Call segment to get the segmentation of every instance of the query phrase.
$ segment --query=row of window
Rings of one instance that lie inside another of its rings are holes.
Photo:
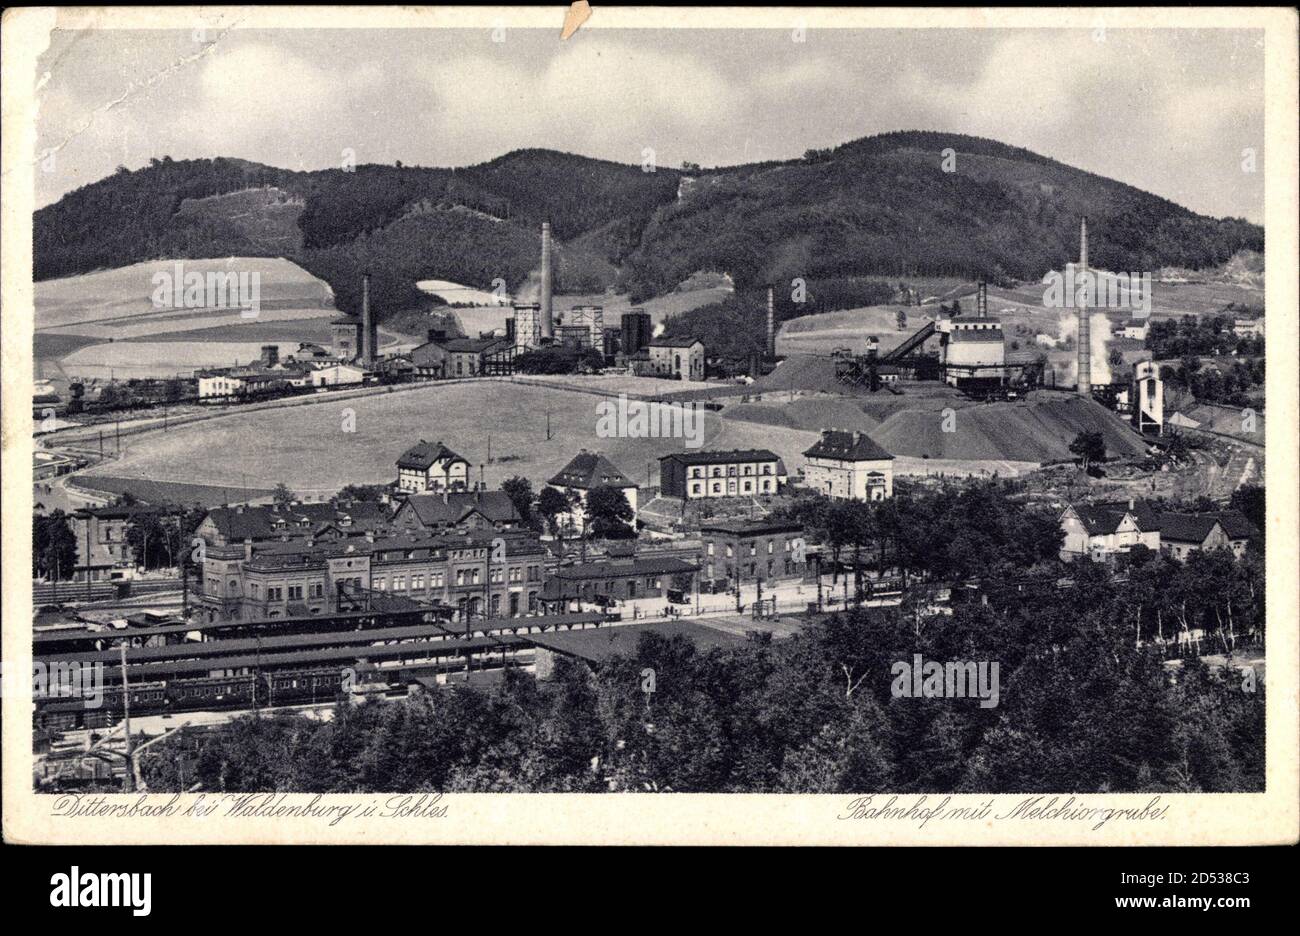
[[[749,544],[748,555],[753,556],[757,555],[762,544],[756,540]],[[715,541],[707,541],[706,546],[706,552],[708,556],[715,556]],[[774,555],[776,540],[769,540],[766,544],[766,551],[768,555]],[[734,557],[734,547],[732,543],[725,543],[726,558]],[[783,551],[788,552],[792,551],[792,540],[782,540]]]
[[[747,479],[740,482],[740,493],[751,494],[757,491],[772,493],[774,490],[771,479],[763,479],[759,487],[755,487],[755,481]],[[724,494],[722,481],[711,481],[708,493],[717,495]],[[704,493],[704,482],[691,482],[690,491],[692,495],[700,495]],[[737,492],[737,482],[730,480],[727,484],[727,490],[733,494]]]
[[[718,478],[722,477],[751,476],[755,474],[754,465],[745,465],[742,470],[738,471],[738,466],[734,465],[725,466],[725,475],[723,466],[714,466],[709,472],[708,476]],[[699,467],[692,467],[690,478],[704,478],[706,469]],[[761,466],[761,475],[773,475],[773,465],[769,463]]]

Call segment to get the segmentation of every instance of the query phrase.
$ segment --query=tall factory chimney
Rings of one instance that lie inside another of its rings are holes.
[[[375,340],[377,333],[373,323],[370,305],[370,276],[369,272],[363,272],[362,318],[362,331],[360,343],[361,359],[360,363],[364,366],[369,366],[374,363],[375,353]]]
[[[977,317],[982,319],[987,318],[987,284],[985,280],[981,279],[978,283],[977,292]]]
[[[549,221],[542,223],[542,245],[540,307],[540,337],[544,339],[551,339],[553,335],[552,290],[552,257],[551,230]]]
[[[767,356],[774,359],[776,355],[775,346],[775,313],[774,286],[769,284],[767,290],[767,320],[766,324],[767,330]]]
[[[1088,240],[1086,216],[1081,219],[1080,240],[1080,256],[1074,288],[1076,301],[1078,305],[1077,356],[1077,393],[1083,396],[1091,396],[1091,373],[1090,330],[1088,300],[1092,290],[1085,285],[1081,291],[1078,284],[1087,282],[1088,268]]]

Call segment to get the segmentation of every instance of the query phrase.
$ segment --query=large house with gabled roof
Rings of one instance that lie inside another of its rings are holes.
[[[575,506],[571,511],[561,517],[561,523],[582,533],[585,528],[585,513],[586,499],[590,491],[603,487],[610,487],[620,490],[629,504],[633,514],[631,524],[635,528],[638,505],[638,486],[602,454],[584,449],[548,481],[548,485],[570,496]]]
[[[402,454],[397,461],[397,489],[417,493],[468,490],[469,461],[449,449],[440,441],[432,443],[422,440]]]
[[[863,433],[823,429],[821,439],[803,454],[807,460],[804,470],[804,485],[831,498],[865,501],[880,501],[892,498],[892,470],[894,457]]]

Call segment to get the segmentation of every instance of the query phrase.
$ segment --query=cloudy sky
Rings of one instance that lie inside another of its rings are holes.
[[[880,132],[910,129],[950,131],[997,139],[1151,191],[1204,214],[1263,220],[1263,33],[1225,30],[1107,31],[1099,43],[1090,30],[809,30],[801,43],[787,30],[584,30],[560,43],[554,30],[509,29],[498,43],[490,30],[240,30],[198,37],[187,31],[57,31],[38,68],[38,152],[57,151],[36,176],[38,206],[111,173],[118,164],[137,169],[153,158],[240,157],[286,168],[315,169],[340,165],[345,150],[355,150],[357,161],[434,166],[467,166],[521,147],[545,147],[635,164],[649,147],[663,166],[688,160],[707,166],[786,158]],[[1257,173],[1242,172],[1242,151],[1259,150]]]

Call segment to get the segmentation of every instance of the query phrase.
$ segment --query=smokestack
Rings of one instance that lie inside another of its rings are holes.
[[[542,247],[540,299],[540,336],[545,339],[553,338],[552,295],[552,259],[551,230],[549,221],[542,223]]]
[[[987,283],[982,279],[978,282],[977,295],[977,317],[982,319],[987,318]]]
[[[1088,240],[1086,216],[1081,219],[1079,271],[1076,280],[1076,300],[1079,304],[1078,315],[1077,391],[1080,396],[1091,396],[1091,371],[1090,330],[1088,300],[1091,291],[1085,286],[1082,297],[1079,294],[1078,283],[1085,283],[1088,272]]]
[[[775,349],[775,319],[774,286],[769,283],[767,294],[767,353],[770,358],[775,358],[776,354]]]
[[[366,271],[363,275],[363,286],[362,307],[361,364],[366,367],[373,363],[375,352],[374,342],[375,336],[370,307],[370,274]]]

